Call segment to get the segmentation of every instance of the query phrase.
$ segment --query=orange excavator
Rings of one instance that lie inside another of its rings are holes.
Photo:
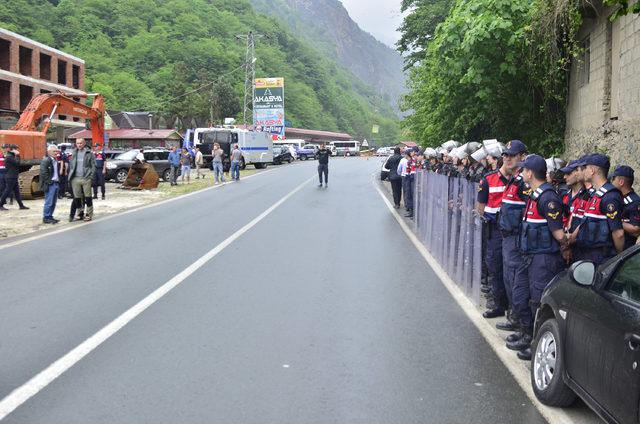
[[[39,167],[36,166],[46,154],[47,147],[46,134],[55,116],[77,117],[89,121],[92,132],[92,146],[103,146],[105,139],[104,119],[105,115],[105,104],[104,97],[99,94],[86,95],[94,98],[90,107],[63,94],[42,94],[33,98],[26,108],[13,128],[9,130],[0,130],[0,145],[9,144],[17,145],[20,151],[21,165],[21,172],[19,178],[20,192],[24,199],[40,198],[43,194],[39,187]]]

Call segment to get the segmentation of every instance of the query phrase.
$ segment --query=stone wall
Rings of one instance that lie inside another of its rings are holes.
[[[597,151],[611,155],[612,165],[627,164],[640,171],[640,17],[636,15],[625,16],[613,22],[609,20],[612,9],[601,7],[586,19],[579,33],[579,40],[590,40],[589,81],[581,84],[581,67],[585,65],[575,60],[571,71],[569,99],[567,113],[567,128],[565,136],[567,158],[573,158],[585,153]]]

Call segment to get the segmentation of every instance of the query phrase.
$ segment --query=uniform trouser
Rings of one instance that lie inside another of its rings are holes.
[[[82,202],[83,196],[86,206],[86,212],[87,216],[92,217],[93,215],[93,206],[91,193],[92,189],[92,180],[88,178],[74,177],[71,182],[74,198],[72,205],[72,211],[75,211],[74,207],[82,209]]]
[[[400,205],[401,200],[402,196],[402,185],[403,181],[402,181],[401,177],[399,177],[394,179],[390,179],[390,181],[392,189],[394,204],[395,206],[399,207]]]
[[[4,192],[6,187],[5,178],[6,171],[4,172],[0,172],[0,195],[1,197]],[[8,198],[13,199],[14,197],[13,191]]]
[[[64,197],[67,190],[67,185],[68,187],[67,180],[67,176],[65,175],[60,175],[59,178],[59,183],[58,198],[60,198]]]
[[[507,309],[507,299],[504,285],[503,276],[502,243],[502,236],[496,222],[491,222],[487,228],[488,233],[487,240],[487,246],[486,257],[487,269],[491,282],[491,293],[497,308]]]
[[[100,169],[96,169],[93,180],[93,191],[94,197],[97,197],[98,189],[99,187],[101,190],[101,194],[104,198],[106,189],[105,176],[103,172],[101,167]]]
[[[52,219],[55,210],[59,188],[59,182],[53,182],[46,188],[45,195],[45,201],[43,211],[43,219]]]
[[[12,196],[15,198],[19,206],[23,207],[22,199],[20,193],[18,181],[18,177],[7,177],[5,174],[4,181],[4,189],[1,195],[0,200],[0,206],[4,206],[6,200]]]
[[[522,275],[526,270],[522,267],[524,259],[522,254],[517,246],[517,240],[518,236],[514,235],[503,236],[502,247],[503,269],[503,276],[505,291],[510,306],[513,305],[513,291],[514,281],[518,279],[527,278]]]
[[[404,200],[405,208],[409,211],[413,210],[413,177],[410,175],[406,175],[408,176],[402,177]]]
[[[320,184],[322,184],[323,180],[323,174],[324,176],[324,180],[325,184],[328,184],[328,172],[329,174],[328,164],[319,164],[318,167],[318,175]]]
[[[521,278],[516,279],[513,292],[514,306],[521,328],[528,334],[532,334],[535,314],[539,306],[542,294],[544,290],[550,282],[564,267],[564,263],[560,253],[548,253],[540,254],[524,255],[522,267],[524,271]]]

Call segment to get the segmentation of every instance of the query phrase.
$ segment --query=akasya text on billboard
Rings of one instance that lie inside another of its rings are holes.
[[[254,126],[257,131],[261,131],[268,132],[281,139],[285,138],[285,122],[284,99],[284,78],[261,78],[255,80],[255,95],[253,101],[253,110]]]

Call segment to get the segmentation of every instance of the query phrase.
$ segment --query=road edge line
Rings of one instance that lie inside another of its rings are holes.
[[[88,222],[82,222],[56,230],[40,234],[36,234],[31,236],[27,235],[25,238],[0,244],[0,250],[16,246],[43,238],[91,225],[106,221],[126,214],[133,213],[149,208],[163,205],[175,201],[199,194],[234,183],[227,181],[227,182],[181,195],[162,200],[158,202],[153,202],[114,213],[99,218]],[[252,174],[243,178],[243,180],[249,179],[253,177],[265,174],[283,168],[274,168]]]
[[[550,424],[575,424],[574,420],[563,410],[558,408],[552,408],[541,403],[535,396],[531,387],[529,371],[515,355],[515,352],[508,350],[505,346],[504,341],[493,328],[491,324],[484,319],[474,304],[448,275],[441,266],[393,207],[374,179],[373,184],[378,193],[406,235],[424,259],[459,306],[467,316],[514,378],[518,384],[541,414]]]
[[[299,185],[255,218],[221,242],[183,270],[131,307],[84,341],[23,384],[15,389],[0,401],[0,421],[42,390],[133,320],[210,261],[227,247],[264,219],[316,177],[312,176]]]

